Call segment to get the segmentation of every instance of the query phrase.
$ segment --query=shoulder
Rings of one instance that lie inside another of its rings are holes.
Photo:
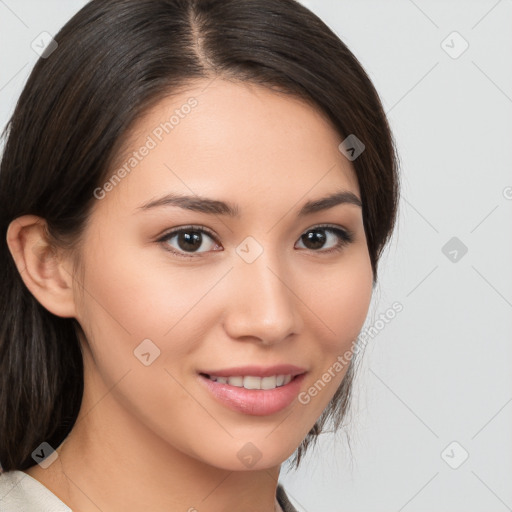
[[[277,499],[280,505],[284,512],[298,512],[294,506],[291,503],[288,498],[282,485],[278,483],[276,494]]]
[[[46,487],[37,480],[22,471],[15,470],[1,473],[0,474],[0,510],[3,512],[19,512],[21,509],[24,512],[72,512],[72,510],[66,505]]]

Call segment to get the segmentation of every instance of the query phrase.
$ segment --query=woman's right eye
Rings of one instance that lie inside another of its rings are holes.
[[[211,248],[218,245],[213,234],[212,234],[203,227],[191,226],[172,230],[157,240],[164,244],[165,249],[180,257],[191,258],[195,257],[195,254],[199,254],[213,250],[220,250]],[[206,250],[197,250],[205,246]],[[174,239],[174,245],[171,243]]]

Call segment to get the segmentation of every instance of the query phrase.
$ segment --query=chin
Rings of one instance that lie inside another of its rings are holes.
[[[252,471],[263,470],[277,467],[284,463],[294,452],[300,443],[300,440],[297,444],[286,446],[282,439],[271,442],[263,438],[260,440],[248,441],[233,440],[230,446],[219,444],[215,444],[215,452],[203,453],[199,458],[204,462],[214,467],[228,471]]]

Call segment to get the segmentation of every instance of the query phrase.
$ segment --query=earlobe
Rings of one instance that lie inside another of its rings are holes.
[[[26,215],[13,220],[10,224],[7,231],[7,243],[21,277],[29,290],[42,306],[54,314],[61,317],[75,317],[75,308],[73,292],[73,276],[65,267],[58,248],[52,246],[47,238],[46,223],[44,219],[31,215]]]

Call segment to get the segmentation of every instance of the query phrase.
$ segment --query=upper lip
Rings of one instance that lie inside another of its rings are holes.
[[[294,365],[286,364],[280,364],[278,365],[268,366],[268,367],[252,365],[248,366],[242,366],[216,370],[209,370],[201,371],[198,373],[206,374],[210,376],[229,377],[234,376],[250,376],[265,377],[277,375],[288,375],[295,376],[306,372],[305,369]]]

